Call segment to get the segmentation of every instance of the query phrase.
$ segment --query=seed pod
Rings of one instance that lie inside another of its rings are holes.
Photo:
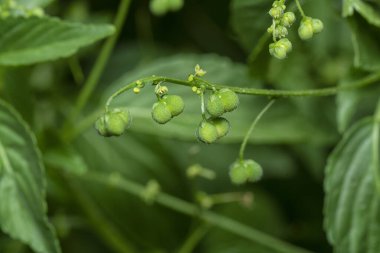
[[[198,127],[196,134],[198,139],[202,142],[208,144],[210,144],[214,142],[218,139],[218,133],[216,127],[212,124],[206,120],[202,120]]]
[[[276,43],[283,46],[284,47],[285,47],[287,53],[288,53],[292,51],[292,43],[288,40],[290,39],[284,38],[280,40]]]
[[[218,138],[222,138],[222,137],[226,136],[229,131],[230,127],[230,124],[228,120],[222,117],[217,117],[219,118],[214,118],[210,120],[210,123],[214,125],[217,131]]]
[[[279,18],[283,13],[283,9],[280,7],[274,7],[269,10],[269,15],[274,18]]]
[[[287,46],[289,46],[285,43],[278,43],[281,41],[276,41],[278,42],[272,43],[269,46],[269,51],[271,55],[281,60],[285,58],[286,58],[288,49]]]
[[[164,97],[162,101],[166,104],[167,107],[170,111],[172,116],[176,116],[182,113],[184,109],[184,103],[183,99],[179,96],[175,95],[168,95]]]
[[[218,94],[219,93],[215,93],[209,96],[206,106],[206,108],[207,112],[213,117],[217,117],[222,115],[225,111],[224,103]]]
[[[99,134],[106,137],[115,136],[119,136],[123,134],[126,129],[130,126],[131,121],[131,117],[129,111],[127,110],[116,108],[104,114],[98,118],[95,124],[95,127]]]
[[[285,12],[283,16],[281,21],[284,26],[289,27],[295,22],[296,18],[294,13],[292,12]]]
[[[298,30],[299,37],[303,40],[307,40],[313,37],[314,32],[312,23],[312,19],[309,17],[305,17],[301,22],[300,26]]]
[[[318,19],[312,19],[312,25],[313,31],[315,34],[319,33],[323,30],[324,26],[322,21]]]
[[[168,5],[171,11],[176,11],[180,10],[183,6],[184,5],[184,1],[182,0],[169,0]]]
[[[247,160],[241,161],[239,160],[235,162],[230,166],[230,175],[231,181],[235,184],[242,184],[248,181],[253,182],[260,180],[263,174],[263,172],[262,168],[259,164],[252,160]]]
[[[223,88],[225,89],[221,89],[218,93],[220,98],[222,102],[224,107],[224,111],[229,112],[234,110],[238,107],[239,103],[239,98],[237,94],[233,91],[227,88]]]
[[[171,120],[172,116],[171,112],[167,106],[166,104],[161,101],[155,103],[152,108],[152,116],[153,120],[160,124],[164,124]]]
[[[150,5],[150,10],[154,15],[158,16],[162,16],[166,14],[168,10],[169,4],[169,0],[151,0]]]

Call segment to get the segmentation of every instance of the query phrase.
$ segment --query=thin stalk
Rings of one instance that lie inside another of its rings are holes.
[[[201,224],[203,225],[200,225],[194,230],[190,236],[188,236],[186,240],[182,246],[178,251],[178,253],[190,253],[194,252],[194,249],[204,237],[209,230],[209,228],[210,226],[206,224]]]
[[[206,119],[205,105],[204,92],[205,91],[202,91],[200,95],[201,101],[201,111],[202,117],[205,121]]]
[[[296,2],[297,7],[303,18],[306,17],[306,16],[300,3],[299,0],[295,0]]]
[[[327,88],[316,89],[302,90],[286,90],[264,89],[250,88],[211,83],[202,79],[197,78],[198,83],[189,82],[189,81],[160,76],[153,76],[140,79],[140,81],[148,83],[151,82],[163,82],[175,84],[185,86],[191,87],[195,86],[199,87],[202,86],[208,90],[218,90],[223,88],[227,88],[239,94],[261,96],[266,96],[271,98],[292,97],[315,97],[330,96],[335,95],[340,91],[356,89],[364,87],[373,83],[380,80],[380,71],[369,75],[364,78],[350,83],[346,85],[342,86]],[[108,107],[113,99],[130,89],[137,83],[133,82],[128,84],[111,95],[111,97],[107,100],[106,107]]]
[[[80,93],[77,100],[73,111],[70,117],[70,122],[74,121],[78,116],[92,94],[103,72],[107,62],[119,36],[128,13],[129,7],[132,0],[121,0],[115,20],[114,24],[115,28],[115,32],[112,36],[108,38],[106,42],[102,48],[98,57],[83,88]]]
[[[252,132],[259,121],[268,109],[272,106],[275,101],[276,100],[271,100],[257,116],[251,125],[245,136],[240,148],[239,155],[240,162],[241,160],[242,162],[244,157],[244,153],[249,137],[251,136]]]
[[[207,210],[200,210],[198,206],[178,198],[162,192],[159,192],[155,201],[154,202],[173,210],[193,217],[197,217],[207,223],[215,226],[264,246],[271,250],[281,253],[312,253],[312,252],[288,243],[273,237],[232,219]],[[122,177],[121,175],[115,173],[108,176],[100,173],[90,172],[82,174],[69,174],[72,176],[78,177],[84,180],[88,180],[120,189],[139,198],[141,197],[141,192],[145,190],[145,186],[134,182]]]

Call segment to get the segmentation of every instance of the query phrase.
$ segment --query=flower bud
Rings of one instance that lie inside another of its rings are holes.
[[[312,21],[312,25],[313,31],[315,34],[319,33],[323,30],[324,26],[322,21],[318,19],[313,19]]]

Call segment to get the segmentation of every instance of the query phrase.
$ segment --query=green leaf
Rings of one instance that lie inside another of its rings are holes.
[[[379,122],[374,123],[374,119],[366,119],[353,126],[343,137],[343,139],[335,149],[329,158],[326,170],[325,189],[326,194],[324,211],[325,215],[325,227],[329,240],[334,246],[336,253],[373,253],[380,252],[380,242],[378,239],[380,236],[380,205],[379,190],[377,192],[379,167],[374,161],[378,161],[379,152],[378,151],[379,140],[378,136],[379,126]]]
[[[367,26],[364,20],[358,17],[349,18],[349,22],[352,33],[352,38],[354,49],[355,54],[354,63],[355,67],[370,71],[374,71],[380,69],[380,45],[378,42],[379,38],[379,29],[372,26]],[[366,32],[363,32],[363,27],[366,27]]]
[[[368,23],[376,26],[380,27],[380,23],[379,4],[375,5],[371,5],[361,0],[344,0],[343,3],[343,17],[353,16],[355,10],[356,11],[361,14],[360,15],[366,19]]]
[[[62,21],[55,18],[46,17],[42,18],[11,18],[3,20],[0,25],[0,65],[23,65],[52,60],[69,56],[77,52],[80,47],[90,45],[96,41],[106,37],[113,33],[114,29],[111,25],[87,25]]]
[[[42,253],[56,253],[60,252],[59,246],[52,227],[48,221],[46,213],[45,190],[46,186],[44,170],[41,160],[40,154],[36,145],[36,141],[34,137],[27,126],[17,113],[8,105],[0,101],[0,204],[0,226],[2,231],[19,240],[29,245],[35,252]]]
[[[15,0],[15,2],[24,6],[28,8],[38,7],[42,7],[46,6],[52,2],[54,0]],[[0,4],[7,1],[8,0],[0,0]]]
[[[207,71],[206,79],[211,82],[247,87],[261,87],[261,83],[254,79],[249,78],[246,66],[232,62],[226,58],[214,55],[180,55],[159,59],[127,73],[114,83],[106,90],[102,105],[111,94],[128,83],[138,79],[155,74],[177,78],[186,79],[188,74],[193,71],[194,65],[199,64]],[[196,129],[201,119],[199,96],[195,95],[189,87],[182,87],[169,85],[169,93],[179,95],[185,100],[185,111],[179,116],[174,118],[168,123],[160,126],[151,119],[151,108],[156,99],[151,86],[148,83],[139,96],[129,92],[122,95],[111,104],[112,107],[121,106],[128,107],[134,119],[130,130],[170,138],[188,141],[196,141],[195,134]],[[298,111],[296,107],[287,101],[279,101],[265,116],[257,127],[254,136],[250,139],[260,143],[316,142],[321,143],[329,142],[335,138],[334,133],[324,131],[310,122],[308,118]],[[230,122],[232,127],[231,132],[221,141],[226,142],[240,143],[254,118],[268,101],[262,98],[240,95],[241,106],[235,111],[225,115]],[[288,111],[293,111],[290,116]]]
[[[371,86],[362,88],[354,90],[343,90],[339,92],[336,98],[337,108],[337,118],[338,128],[340,132],[344,132],[350,125],[350,124],[356,120],[369,115],[373,113],[374,106],[378,98],[378,95],[380,91],[380,85],[371,85]],[[350,77],[345,78],[339,86],[344,86],[353,81],[362,78],[368,73],[358,72],[352,73]]]
[[[267,28],[271,25],[271,19],[268,12],[271,7],[272,3],[271,1],[263,0],[258,0],[254,1],[248,0],[233,0],[231,4],[231,23],[234,30],[243,48],[249,51],[256,45],[262,35],[266,33]]]

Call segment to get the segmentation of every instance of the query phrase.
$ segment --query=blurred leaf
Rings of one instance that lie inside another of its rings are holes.
[[[238,37],[239,41],[243,47],[249,52],[257,43],[262,35],[266,33],[267,28],[271,25],[271,19],[268,12],[271,7],[272,3],[271,1],[263,0],[258,0],[254,1],[248,0],[233,0],[231,3],[231,22],[232,26]]]
[[[54,1],[52,0],[15,0],[15,2],[29,8],[38,7],[44,7]],[[0,0],[0,4],[4,4],[2,3],[9,1],[7,0]]]
[[[363,17],[367,20],[367,22],[373,25],[378,26],[380,27],[380,16],[379,12],[380,4],[376,4],[374,3],[371,5],[361,0],[343,0],[343,17],[344,17],[352,16],[356,10]]]
[[[378,122],[374,123],[373,119],[366,119],[353,126],[344,136],[329,158],[326,170],[325,193],[326,191],[325,206],[325,226],[329,240],[334,246],[336,253],[367,253],[380,251],[380,242],[378,239],[380,235],[380,211],[379,190],[379,165],[373,161],[378,161],[379,129]]]
[[[105,93],[103,102],[114,92],[125,85],[140,78],[153,75],[162,75],[177,78],[186,79],[188,74],[192,72],[195,65],[200,64],[207,72],[206,79],[215,83],[221,83],[236,86],[255,87],[259,88],[261,83],[248,77],[247,68],[243,65],[232,62],[228,59],[214,55],[179,55],[160,59],[131,71],[124,75],[117,81],[109,86]],[[123,94],[119,99],[115,100],[112,106],[126,106],[130,109],[134,119],[131,131],[135,131],[170,138],[189,141],[195,141],[195,131],[201,119],[200,106],[200,99],[191,91],[190,87],[169,86],[170,93],[179,95],[183,97],[186,105],[184,113],[164,125],[159,125],[151,119],[151,107],[156,99],[152,89],[148,83],[142,94],[136,95],[131,92]],[[325,131],[316,126],[297,110],[295,106],[283,100],[277,102],[259,123],[251,139],[258,143],[283,143],[306,142],[326,143],[335,139],[334,133]],[[230,133],[221,141],[231,143],[241,141],[254,118],[264,106],[267,100],[257,97],[241,95],[241,106],[235,111],[226,115],[232,126]]]
[[[0,167],[0,225],[3,231],[12,237],[20,240],[27,244],[35,251],[39,253],[53,253],[60,252],[59,245],[52,228],[47,219],[46,213],[45,190],[46,185],[44,171],[34,137],[27,126],[17,113],[9,106],[3,102],[0,102]]]
[[[349,23],[351,28],[352,34],[352,38],[355,54],[354,63],[356,67],[364,69],[370,71],[378,70],[380,67],[380,45],[378,42],[379,38],[379,29],[371,26],[366,25],[364,21],[358,17],[354,17],[349,19]],[[363,33],[363,27],[366,27],[366,32]]]
[[[79,48],[93,43],[112,34],[114,30],[112,26],[108,25],[86,25],[75,23],[66,22],[55,18],[43,17],[45,18],[10,18],[3,20],[0,25],[0,65],[25,65],[39,62],[52,60],[63,57],[67,57],[77,52]]]
[[[373,113],[374,107],[378,98],[378,95],[380,91],[380,83],[377,85],[373,85],[359,89],[342,91],[339,92],[336,98],[337,106],[337,118],[338,128],[340,132],[344,132],[350,125],[353,121]],[[351,74],[351,76],[347,76],[341,84],[341,86],[347,85],[350,81],[361,78],[367,73],[358,72]]]

